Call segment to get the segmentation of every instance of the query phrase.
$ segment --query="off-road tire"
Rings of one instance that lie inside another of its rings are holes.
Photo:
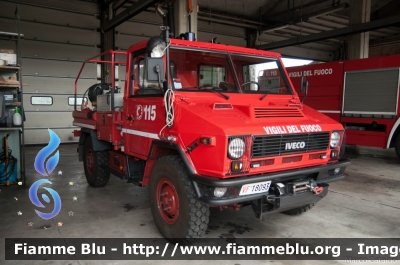
[[[155,223],[160,232],[164,237],[172,242],[189,243],[200,236],[204,235],[208,225],[210,213],[208,205],[197,200],[191,181],[187,178],[188,172],[182,160],[179,156],[165,156],[158,159],[155,163],[151,171],[148,190],[150,206]],[[175,210],[177,205],[179,210],[169,213],[162,209],[163,201],[160,199],[166,199],[162,196],[166,196],[177,204],[165,204]],[[162,195],[169,190],[175,191],[174,196],[169,195]]]
[[[90,137],[88,137],[85,142],[84,147],[83,161],[84,165],[84,170],[87,181],[90,186],[95,187],[102,187],[106,186],[108,182],[110,177],[110,173],[105,170],[101,165],[109,165],[109,155],[108,151],[93,151],[93,146]]]
[[[400,157],[400,134],[399,134],[396,139],[395,144],[395,151],[399,159]]]
[[[287,211],[281,212],[288,215],[295,216],[302,214],[310,210],[314,207],[316,203],[312,203],[312,204],[305,205],[301,207],[295,208]]]

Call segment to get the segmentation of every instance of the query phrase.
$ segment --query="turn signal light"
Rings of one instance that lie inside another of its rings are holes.
[[[338,159],[339,157],[339,151],[337,150],[332,150],[331,153],[331,159]]]
[[[201,136],[199,139],[199,143],[204,145],[208,145],[215,146],[216,144],[216,138],[213,136]]]
[[[210,145],[211,143],[211,139],[210,138],[202,137],[201,139],[200,137],[200,142],[201,144]]]
[[[240,161],[233,161],[231,164],[231,170],[234,171],[241,171],[243,167],[243,163]]]

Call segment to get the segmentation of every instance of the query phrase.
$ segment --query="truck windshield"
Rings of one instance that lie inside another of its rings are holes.
[[[174,89],[186,91],[204,91],[213,90],[225,93],[241,93],[268,94],[293,94],[290,84],[281,64],[278,59],[252,56],[239,54],[231,54],[232,62],[231,62],[227,53],[202,50],[181,49],[176,47],[170,49],[170,64],[171,74],[174,85]],[[233,68],[236,70],[234,75]]]
[[[259,57],[256,57],[245,55],[232,54],[231,56],[238,80],[243,93],[276,94],[293,94],[290,84],[279,60],[271,58],[271,59]]]
[[[220,91],[224,93],[240,93],[234,81],[234,76],[232,73],[232,68],[226,53],[211,52],[203,50],[192,50],[175,48],[171,48],[170,53],[171,76],[172,76],[174,83],[174,88],[177,90],[192,91],[202,91],[213,90]]]

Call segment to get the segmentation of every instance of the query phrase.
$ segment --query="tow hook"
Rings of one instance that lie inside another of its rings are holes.
[[[318,195],[323,192],[324,188],[319,186],[316,186],[313,190],[314,195]]]

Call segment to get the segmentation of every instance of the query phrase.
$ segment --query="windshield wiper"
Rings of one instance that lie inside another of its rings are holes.
[[[212,89],[200,89],[201,87],[198,89],[200,90],[214,92],[218,93],[219,94],[225,98],[227,101],[230,97],[229,96],[219,91],[218,91],[214,89],[219,87],[212,87]]]
[[[266,93],[260,98],[258,99],[261,101],[271,92],[266,91]]]
[[[227,101],[230,97],[229,96],[221,92],[216,90],[217,89],[221,89],[218,87],[210,86],[206,86],[202,85],[204,86],[196,86],[184,87],[181,89],[193,88],[197,88],[199,90],[204,91],[208,91],[215,92],[219,94],[225,98]],[[206,87],[210,87],[213,89],[206,89]]]

